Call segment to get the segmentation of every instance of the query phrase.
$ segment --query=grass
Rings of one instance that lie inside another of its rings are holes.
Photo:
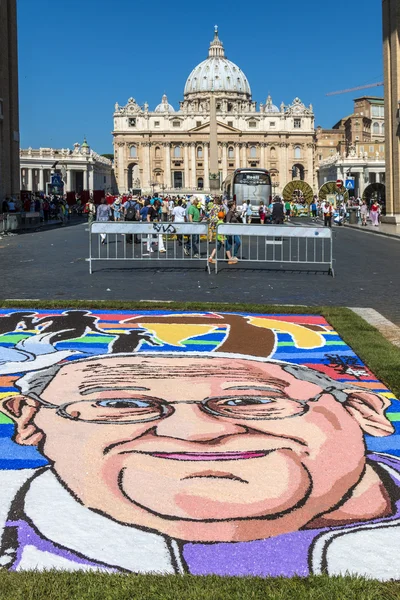
[[[400,600],[400,582],[381,582],[359,578],[341,577],[318,577],[282,579],[236,578],[142,575],[112,575],[92,573],[46,572],[9,573],[0,570],[0,600],[230,600]],[[394,394],[400,398],[400,349],[395,347],[373,327],[349,309],[344,308],[211,303],[122,302],[90,301],[0,301],[1,308],[65,309],[70,308],[129,310],[214,311],[287,314],[322,314],[344,340]]]
[[[79,573],[53,572],[37,573],[33,572],[17,573],[0,572],[0,600],[185,600],[356,600],[392,600],[400,598],[400,582],[383,583],[359,578],[318,577],[285,579],[237,578],[221,578],[214,576],[203,577],[187,576],[129,575],[111,575],[91,573]]]

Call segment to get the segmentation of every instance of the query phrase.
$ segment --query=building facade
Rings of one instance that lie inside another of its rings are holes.
[[[16,0],[0,0],[0,7],[0,211],[3,200],[7,197],[19,196],[19,120],[18,97],[18,65],[17,42],[17,23]]]
[[[86,191],[104,190],[105,193],[112,193],[114,189],[112,177],[112,161],[94,152],[85,140],[82,144],[75,143],[73,150],[45,148],[35,149],[20,149],[20,179],[21,189],[33,192],[47,192],[47,185],[51,180],[51,172],[60,172],[64,183],[64,191],[80,193]]]
[[[286,184],[294,178],[303,180],[314,186],[314,115],[312,106],[306,107],[298,97],[289,105],[282,104],[278,107],[274,105],[270,96],[258,106],[253,100],[248,80],[239,67],[227,59],[216,27],[214,39],[210,45],[208,57],[194,69],[187,79],[184,91],[184,98],[177,111],[169,102],[165,94],[160,103],[152,112],[147,104],[139,107],[134,98],[130,98],[125,106],[115,105],[113,134],[114,138],[114,165],[117,185],[120,193],[135,189],[148,193],[153,191],[175,193],[210,189],[210,180],[218,178],[221,184],[229,173],[240,167],[261,167],[270,169],[275,192],[281,192]],[[210,141],[212,137],[211,100],[215,103],[216,114],[217,152],[218,173],[212,172],[210,150]]]
[[[316,167],[318,187],[320,187],[329,181],[344,180],[349,177],[354,178],[355,186],[354,195],[362,197],[367,187],[373,184],[385,184],[385,122],[384,99],[380,97],[365,96],[354,99],[354,112],[342,119],[329,130],[318,127],[316,131]]]
[[[385,139],[386,149],[386,214],[385,221],[400,224],[400,6],[398,0],[383,0],[382,4],[383,16],[383,34],[384,66],[385,98],[386,128],[387,135]]]

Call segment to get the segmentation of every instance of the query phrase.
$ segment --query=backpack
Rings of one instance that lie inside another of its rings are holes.
[[[129,201],[129,205],[125,213],[125,220],[132,221],[136,220],[136,205],[132,205],[131,201],[130,203]]]

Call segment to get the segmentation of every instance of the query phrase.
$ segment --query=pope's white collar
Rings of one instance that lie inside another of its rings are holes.
[[[175,541],[168,541],[164,536],[144,531],[134,527],[120,524],[81,505],[60,482],[50,469],[46,469],[43,473],[31,480],[30,485],[25,497],[24,512],[39,532],[46,538],[56,544],[97,562],[139,573],[157,572],[162,573],[170,573],[183,572],[183,568],[180,560],[178,546]]]

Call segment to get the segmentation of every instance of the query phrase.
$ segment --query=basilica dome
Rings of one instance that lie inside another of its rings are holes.
[[[175,111],[172,105],[168,103],[168,99],[166,95],[165,94],[162,96],[162,100],[160,104],[155,108],[155,112],[159,113],[162,112],[175,112]]]
[[[195,67],[189,76],[186,83],[184,91],[185,98],[193,94],[198,94],[204,92],[224,92],[233,93],[247,97],[251,97],[251,89],[248,81],[242,70],[235,64],[226,58],[223,45],[218,36],[218,29],[216,26],[214,39],[210,45],[209,54],[208,58]]]

